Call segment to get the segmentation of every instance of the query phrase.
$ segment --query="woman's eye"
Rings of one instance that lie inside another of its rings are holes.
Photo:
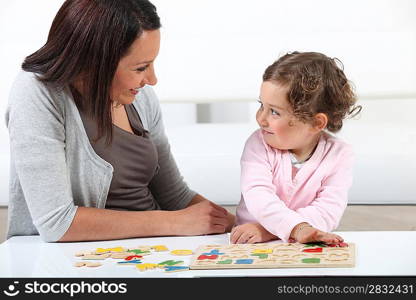
[[[136,70],[136,71],[141,72],[145,71],[147,69],[148,65],[145,66],[137,69]]]

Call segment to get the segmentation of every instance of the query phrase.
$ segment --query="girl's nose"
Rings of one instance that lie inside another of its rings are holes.
[[[257,120],[260,126],[262,127],[266,127],[268,126],[267,117],[267,112],[265,110],[261,111],[259,109]]]

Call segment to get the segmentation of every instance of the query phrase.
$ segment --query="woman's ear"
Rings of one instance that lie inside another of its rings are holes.
[[[314,116],[313,129],[313,130],[317,132],[321,131],[326,128],[328,122],[328,118],[326,114],[322,113],[319,113]]]

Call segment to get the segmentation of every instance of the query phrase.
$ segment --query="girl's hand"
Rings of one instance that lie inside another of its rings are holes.
[[[342,237],[338,235],[332,233],[324,232],[315,228],[311,226],[304,226],[306,227],[302,227],[296,232],[295,232],[293,237],[299,242],[301,243],[318,242],[323,242],[327,244],[338,244],[343,242],[344,241]]]
[[[230,238],[230,242],[234,244],[242,243],[240,244],[249,243],[256,243],[269,241],[273,239],[277,239],[277,237],[271,233],[266,230],[263,226],[258,223],[249,223],[241,225],[234,227],[231,231]]]

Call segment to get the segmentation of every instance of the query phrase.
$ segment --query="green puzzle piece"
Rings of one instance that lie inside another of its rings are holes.
[[[159,263],[159,265],[163,265],[172,266],[183,263],[185,261],[176,261],[172,260],[169,260]]]
[[[217,264],[231,264],[232,262],[232,260],[230,259],[226,259],[228,260],[218,261]]]
[[[264,259],[268,258],[268,254],[260,253],[257,253],[253,254],[250,255],[254,256],[258,256],[258,258],[263,259]]]
[[[309,243],[305,244],[304,248],[305,246],[305,248],[308,247],[327,247],[327,245],[323,243],[319,242],[315,242],[317,243]]]
[[[150,253],[150,251],[144,251],[137,249],[133,249],[131,250],[126,251],[128,252],[132,252],[136,254],[137,255],[148,253]]]
[[[304,258],[306,259],[302,259],[302,263],[320,263],[320,259],[318,258]]]

